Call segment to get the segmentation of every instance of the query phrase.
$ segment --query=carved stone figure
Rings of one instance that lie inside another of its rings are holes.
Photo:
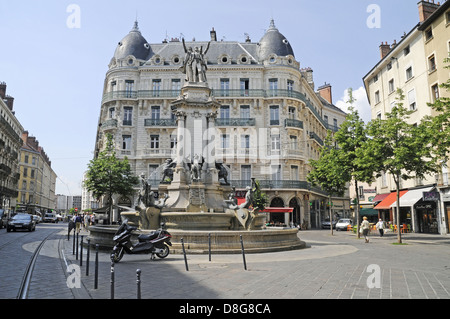
[[[202,155],[200,158],[200,155],[196,154],[193,159],[192,162],[186,162],[187,167],[188,166],[190,173],[190,177],[192,182],[196,182],[200,181],[201,177],[201,173],[204,161],[204,159]]]
[[[173,169],[175,168],[176,164],[176,162],[172,159],[167,159],[164,164],[163,167],[163,175],[161,179],[160,183],[167,183],[167,180],[165,179],[169,179],[171,182],[173,179]]]
[[[207,68],[207,64],[205,58],[205,56],[209,49],[210,43],[209,41],[205,51],[203,53],[203,47],[195,47],[194,51],[191,47],[187,48],[183,37],[182,41],[185,54],[185,58],[183,67],[181,69],[182,72],[186,74],[186,81],[191,82],[207,82],[206,74]]]
[[[218,171],[218,176],[219,180],[222,179],[223,179],[226,185],[229,185],[228,180],[228,172],[224,165],[221,163],[217,163],[217,161],[215,165],[219,172]]]

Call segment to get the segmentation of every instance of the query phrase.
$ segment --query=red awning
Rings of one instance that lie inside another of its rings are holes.
[[[261,212],[270,213],[292,213],[294,208],[284,207],[267,207]]]
[[[373,200],[371,201],[374,203],[380,202],[384,200],[386,197],[390,195],[390,193],[386,193],[388,194],[377,194]]]
[[[396,192],[392,192],[381,202],[376,206],[373,208],[378,209],[384,209],[389,210],[391,205],[396,201]],[[405,190],[404,191],[400,191],[400,197],[401,197],[409,191]]]

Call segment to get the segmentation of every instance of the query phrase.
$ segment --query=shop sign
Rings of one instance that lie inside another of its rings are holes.
[[[416,209],[433,209],[433,205],[431,203],[429,204],[420,204],[416,205]]]
[[[423,201],[439,201],[439,193],[434,191],[430,192],[423,192]]]

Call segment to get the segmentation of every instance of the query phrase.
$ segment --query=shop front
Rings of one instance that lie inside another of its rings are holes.
[[[417,218],[417,225],[416,232],[423,233],[439,234],[438,219],[436,207],[436,202],[424,202],[422,201],[415,205],[415,210]]]

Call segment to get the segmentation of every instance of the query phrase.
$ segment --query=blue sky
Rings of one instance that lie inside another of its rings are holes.
[[[316,87],[328,82],[333,86],[333,104],[343,107],[347,88],[352,87],[355,91],[357,106],[366,120],[371,119],[362,79],[379,60],[379,46],[381,42],[399,41],[404,32],[409,32],[418,22],[417,0],[328,0],[240,1],[192,0],[188,1],[98,0],[93,1],[31,0],[6,1],[0,0],[0,80],[8,83],[7,93],[15,98],[14,110],[18,119],[30,135],[36,136],[40,144],[52,161],[52,167],[58,176],[56,188],[57,193],[69,195],[80,195],[82,176],[93,153],[105,74],[118,42],[130,31],[137,16],[141,32],[150,43],[159,43],[166,37],[179,37],[182,33],[187,40],[205,41],[209,39],[209,32],[214,26],[219,40],[232,41],[244,41],[246,32],[255,43],[260,40],[273,17],[277,27],[289,40],[302,67],[311,67],[314,71]],[[67,21],[75,11],[67,10],[72,3],[80,8],[79,27],[69,28]],[[376,5],[379,10],[379,20],[375,20],[377,28],[369,28],[367,21],[375,11],[368,11],[370,5]]]

